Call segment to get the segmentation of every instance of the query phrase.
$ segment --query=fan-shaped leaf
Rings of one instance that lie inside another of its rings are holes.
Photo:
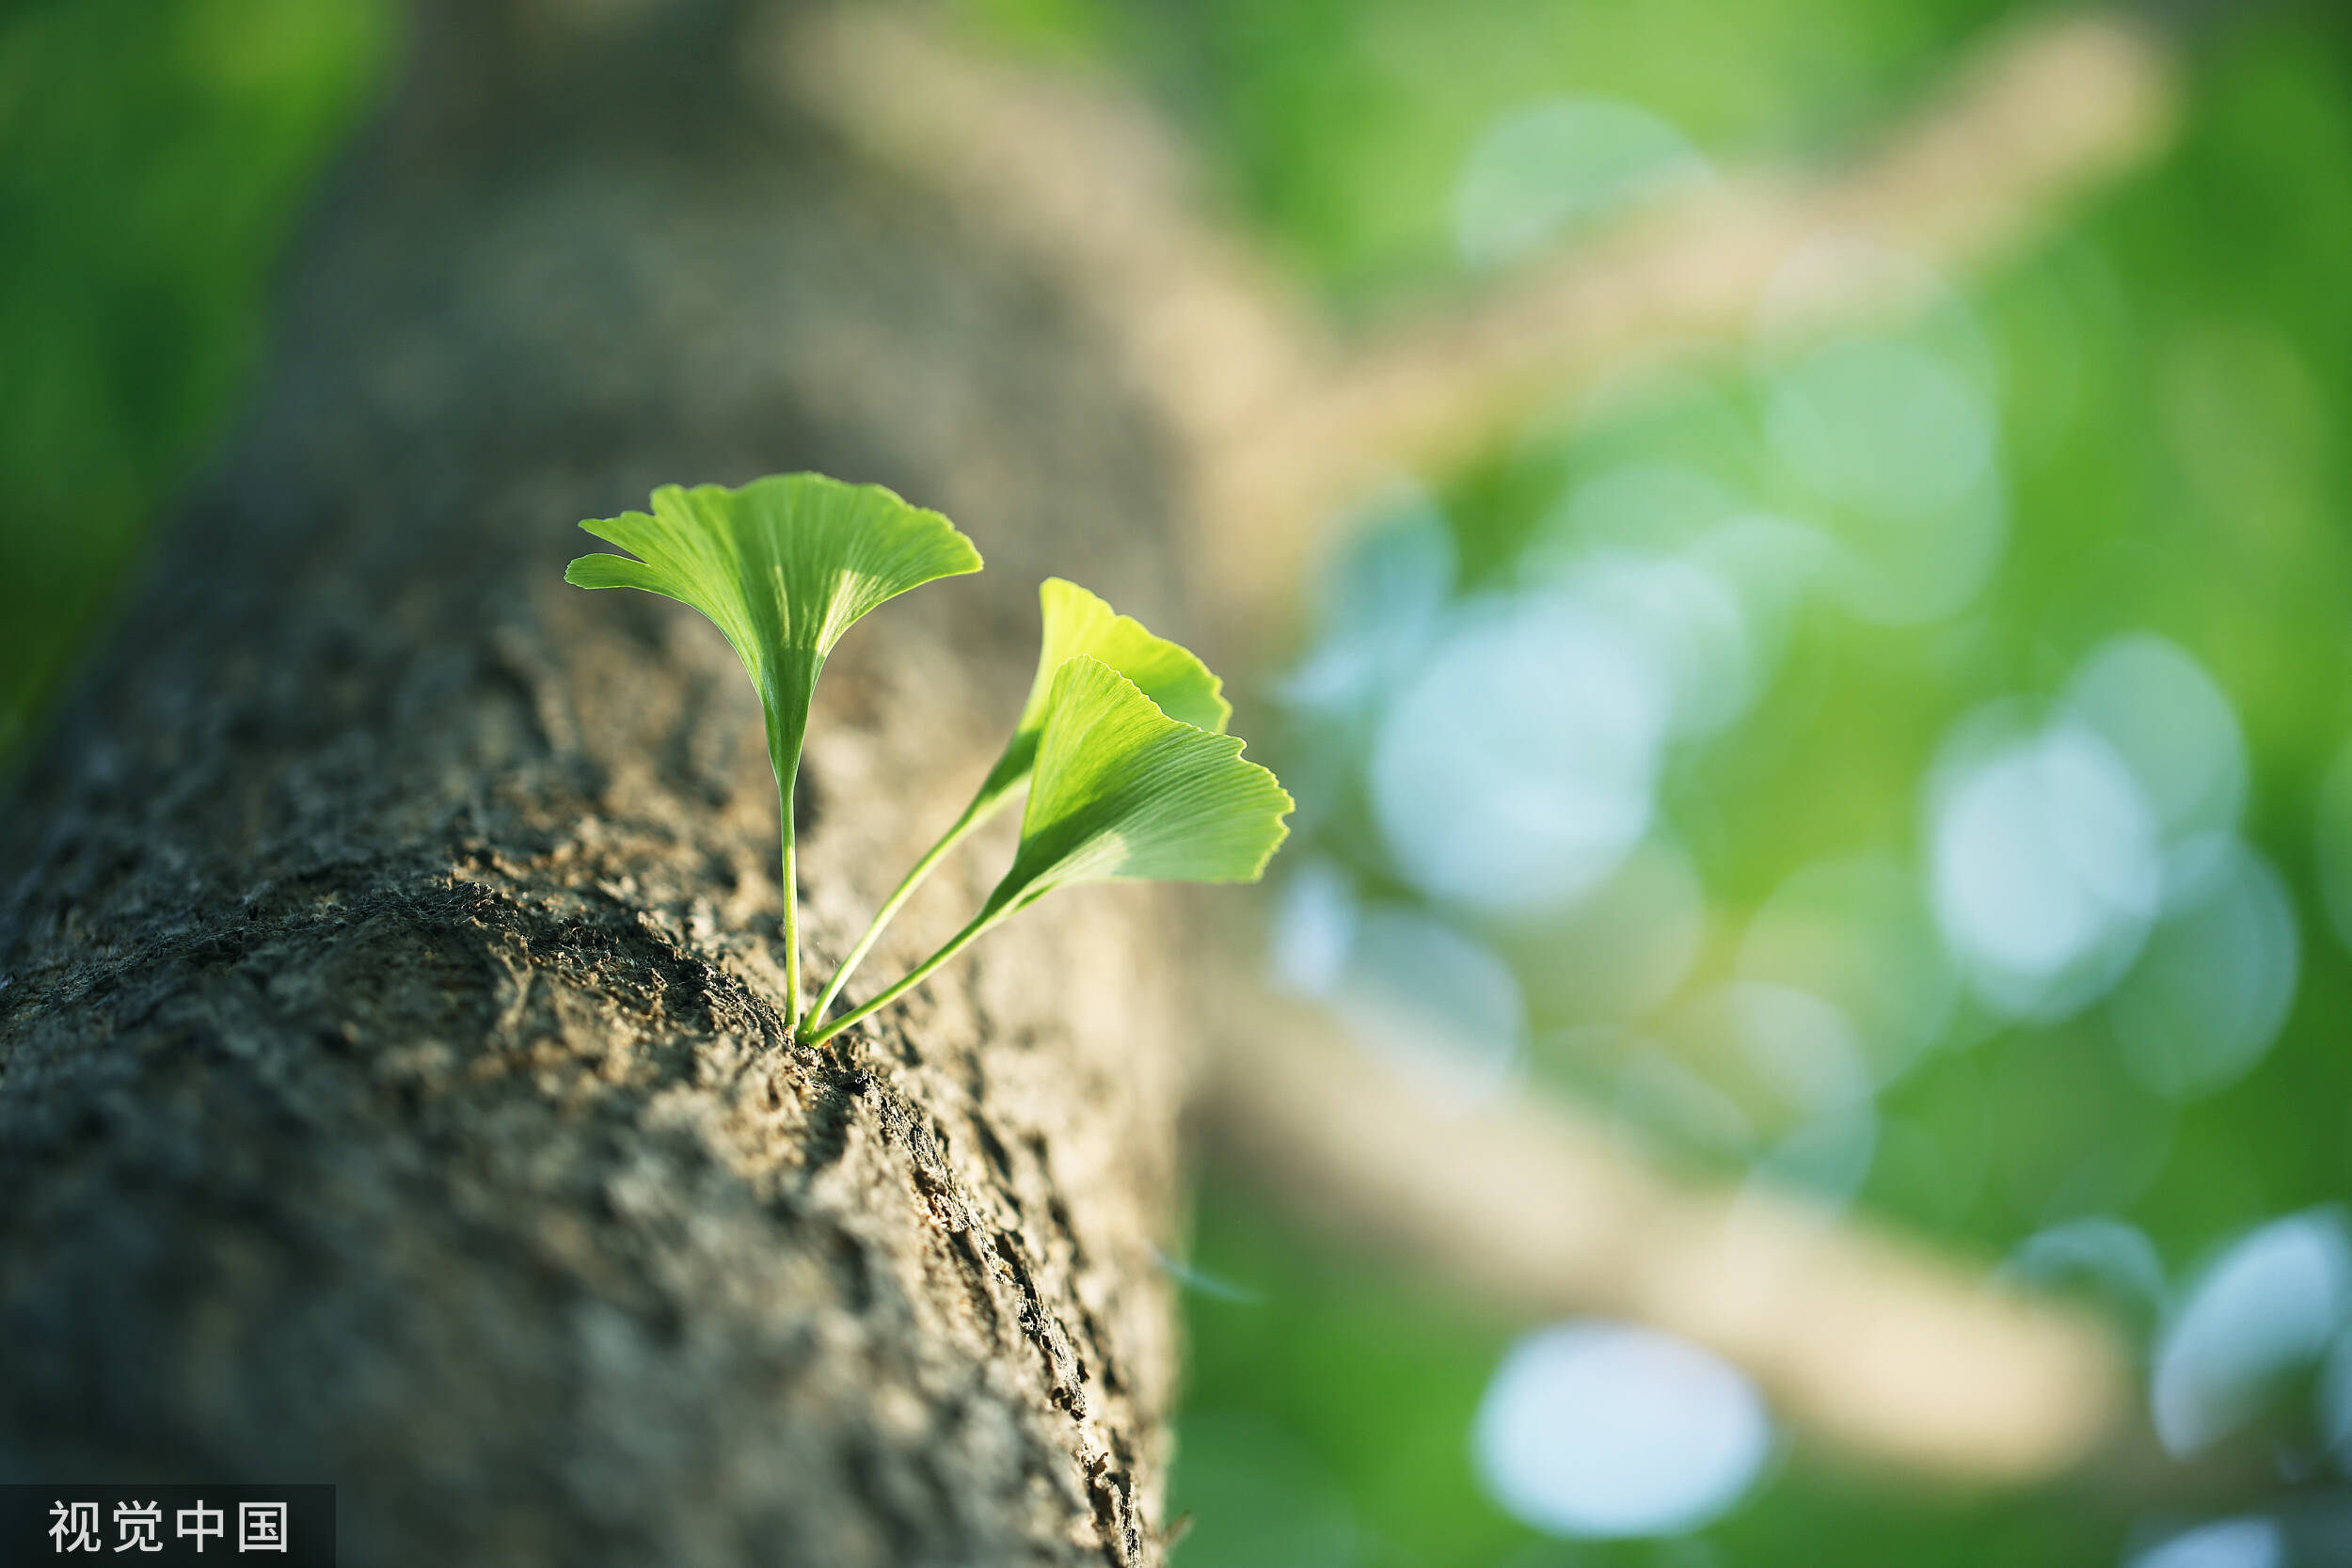
[[[1145,879],[1218,882],[1255,880],[1288,832],[1282,820],[1294,803],[1267,769],[1242,759],[1243,741],[1169,718],[1131,681],[1098,658],[1081,655],[1063,663],[1050,688],[1016,862],[989,900],[990,908],[1019,908],[1058,886],[1106,879]]]
[[[912,869],[883,903],[810,1010],[807,1022],[813,1026],[822,1017],[898,911],[953,847],[992,816],[1030,778],[1057,673],[1074,657],[1091,657],[1125,676],[1169,717],[1212,733],[1222,733],[1231,714],[1218,679],[1193,653],[1154,634],[1088,590],[1063,578],[1046,578],[1040,588],[1042,631],[1040,661],[1029,695],[1009,743],[963,813]]]
[[[1080,657],[1093,657],[1129,679],[1169,718],[1212,733],[1223,733],[1232,709],[1221,693],[1221,682],[1189,649],[1154,634],[1088,590],[1064,578],[1051,578],[1040,584],[1042,633],[1040,658],[1032,687],[1009,745],[981,789],[982,800],[992,801],[1024,783],[1033,765],[1055,679],[1068,661]]]
[[[797,1008],[799,968],[791,796],[816,683],[828,655],[849,626],[887,599],[935,578],[980,570],[981,560],[970,542],[940,514],[913,506],[886,488],[804,473],[765,477],[735,490],[713,484],[657,489],[651,499],[652,511],[582,522],[581,528],[639,558],[592,553],[569,563],[565,580],[584,588],[633,587],[675,598],[705,613],[730,641],[759,692],[781,800],[787,985]]]
[[[1295,803],[1267,769],[1242,759],[1243,741],[1168,718],[1131,681],[1097,658],[1082,655],[1063,663],[1048,689],[1020,844],[1013,865],[972,921],[952,940],[898,982],[838,1020],[823,1022],[821,1003],[806,1022],[807,1037],[814,1044],[888,1006],[924,980],[985,931],[1057,887],[1090,881],[1144,879],[1218,882],[1255,880],[1288,832],[1283,819]]]
[[[719,485],[664,486],[652,494],[652,511],[582,522],[582,529],[640,557],[594,554],[573,561],[565,579],[583,588],[633,587],[670,596],[701,610],[725,634],[758,689],[767,711],[771,755],[797,758],[814,687],[826,657],[850,624],[896,594],[943,577],[980,570],[979,553],[943,515],[913,506],[885,488],[804,473],[765,477],[734,490]]]

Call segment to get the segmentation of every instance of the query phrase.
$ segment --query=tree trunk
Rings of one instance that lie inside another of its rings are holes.
[[[801,798],[804,924],[819,974],[976,782],[1026,690],[1038,577],[1062,571],[1182,635],[1186,617],[1166,548],[1164,443],[1057,293],[940,209],[858,165],[753,85],[763,30],[731,7],[451,3],[423,12],[405,87],[339,182],[289,271],[281,332],[255,409],[0,824],[0,1478],[338,1481],[348,1563],[1157,1562],[1173,1323],[1155,1253],[1170,1232],[1185,1044],[1167,909],[1135,889],[1062,895],[999,934],[902,1006],[813,1051],[788,1039],[777,942],[774,802],[752,691],[716,631],[677,605],[563,586],[577,519],[642,505],[650,486],[803,467],[887,483],[956,517],[991,561],[985,577],[922,589],[853,630],[822,682]],[[882,984],[969,914],[1008,843],[1001,832],[912,909],[857,989]]]

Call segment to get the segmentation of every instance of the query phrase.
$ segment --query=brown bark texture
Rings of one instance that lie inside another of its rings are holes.
[[[788,1037],[780,973],[775,804],[752,690],[718,633],[682,606],[562,585],[578,519],[643,505],[649,487],[806,467],[886,483],[957,518],[991,562],[985,576],[919,590],[852,630],[823,678],[799,802],[805,933],[818,976],[983,772],[1025,691],[1040,576],[1063,572],[1182,636],[1185,603],[1167,551],[1166,443],[1053,287],[752,87],[761,18],[734,7],[451,4],[423,11],[402,87],[335,184],[287,271],[279,334],[254,405],[0,819],[0,1479],[337,1481],[347,1563],[1156,1563],[1174,1348],[1166,1280],[1186,1040],[1168,909],[1136,888],[1062,895],[990,939],[904,1006],[813,1051]],[[885,983],[969,914],[1009,847],[1001,832],[914,905],[850,994]]]

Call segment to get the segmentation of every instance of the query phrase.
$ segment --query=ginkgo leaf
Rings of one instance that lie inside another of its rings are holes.
[[[1087,589],[1060,578],[1048,578],[1040,586],[1042,632],[1040,659],[1029,694],[1006,750],[982,787],[981,799],[993,800],[1019,786],[1031,769],[1057,674],[1073,658],[1092,657],[1126,677],[1169,718],[1212,733],[1223,733],[1232,711],[1221,692],[1221,681],[1189,650],[1151,631]]]
[[[652,511],[582,522],[581,529],[642,558],[592,554],[571,562],[564,578],[581,588],[635,587],[677,599],[703,612],[725,634],[758,689],[768,714],[771,753],[797,755],[815,686],[825,657],[852,623],[899,593],[944,577],[980,570],[977,550],[944,515],[911,504],[881,485],[849,483],[811,472],[764,477],[733,490],[715,484],[662,487],[652,494]]]
[[[934,579],[980,570],[981,559],[970,541],[939,513],[914,507],[884,487],[802,473],[761,478],[735,490],[714,484],[661,487],[651,496],[652,511],[582,522],[581,528],[639,558],[595,553],[571,562],[564,579],[582,588],[632,587],[669,596],[703,611],[728,638],[759,692],[781,800],[787,990],[798,1006],[798,936],[791,796],[816,684],[826,658],[843,633],[863,615],[900,593]]]
[[[1243,741],[1169,718],[1134,683],[1097,658],[1081,655],[1063,663],[1049,689],[1019,847],[1012,866],[973,920],[951,941],[899,982],[835,1022],[808,1021],[812,1044],[897,1001],[992,927],[1059,887],[1092,881],[1144,879],[1213,882],[1255,881],[1288,832],[1283,819],[1295,803],[1267,769],[1242,759]]]
[[[1256,880],[1288,832],[1282,819],[1295,804],[1269,770],[1242,759],[1243,742],[1168,716],[1134,683],[1099,659],[1082,655],[1062,664],[1051,688],[1015,863],[988,902],[992,906],[1021,907],[1057,887],[1088,881],[1136,879],[1221,882]]]
[[[820,1019],[895,916],[937,864],[960,842],[993,816],[1030,777],[1057,672],[1076,657],[1091,657],[1125,676],[1169,717],[1209,732],[1222,733],[1232,710],[1221,693],[1221,682],[1191,651],[1153,633],[1080,585],[1056,577],[1041,583],[1041,643],[1037,673],[1010,740],[961,816],[925,854],[882,904],[810,1010],[808,1022]]]

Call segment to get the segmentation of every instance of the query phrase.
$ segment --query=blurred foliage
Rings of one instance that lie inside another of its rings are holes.
[[[11,499],[0,520],[0,762],[8,757],[117,583],[149,520],[233,410],[234,392],[258,346],[261,301],[270,267],[302,198],[382,71],[390,13],[383,0],[18,0],[0,17],[0,488]]]
[[[1706,894],[1696,952],[1672,998],[1649,1003],[1645,1026],[1736,970],[1740,931],[1791,875],[1860,854],[1915,865],[1923,854],[1925,784],[1953,727],[1994,700],[2051,700],[2081,659],[2110,635],[2153,629],[2201,663],[2235,709],[2251,784],[2241,830],[2289,886],[2302,956],[2292,1015],[2255,1071],[2175,1106],[2127,1072],[2100,1006],[2054,1022],[2010,1022],[1965,1003],[1933,1052],[1878,1096],[1878,1153],[1851,1201],[1990,1262],[2057,1221],[2112,1212],[2150,1237],[2169,1280],[2168,1304],[2124,1303],[2145,1329],[2228,1240],[2280,1214],[2352,1195],[2352,1072],[2340,1045],[2352,973],[2330,928],[2312,838],[2322,777],[2352,729],[2349,420],[2352,417],[2352,37],[2342,10],[2312,4],[2236,16],[2192,39],[2191,97],[2179,150],[1996,277],[1963,280],[1936,346],[1979,368],[1997,415],[2008,543],[1982,592],[1958,611],[1895,626],[1807,602],[1752,711],[1669,763],[1659,811]],[[1343,306],[1461,286],[1449,219],[1455,182],[1486,127],[1525,103],[1563,93],[1617,97],[1664,118],[1713,160],[1820,153],[1899,108],[2013,6],[1798,0],[1739,8],[1616,4],[1104,5],[973,0],[997,26],[1041,48],[1118,57],[1153,82],[1216,155],[1232,198]],[[1927,1493],[1786,1448],[1744,1504],[1699,1535],[1648,1544],[1550,1543],[1509,1521],[1480,1489],[1469,1433],[1508,1335],[1461,1307],[1327,1254],[1215,1180],[1202,1191],[1193,1264],[1210,1283],[1188,1295],[1194,1362],[1176,1503],[1198,1516],[1180,1564],[1808,1564],[1820,1561],[2119,1563],[2151,1523],[2071,1492],[1975,1499]],[[1630,460],[1688,465],[1776,508],[1798,506],[1771,450],[1768,375],[1730,363],[1665,388],[1635,389],[1566,433],[1527,432],[1467,474],[1427,476],[1459,564],[1455,606],[1517,581],[1578,483]],[[1513,959],[1528,1002],[1531,1070],[1627,1117],[1628,1130],[1685,1166],[1740,1177],[1755,1154],[1626,1108],[1613,1059],[1571,1001],[1548,1017],[1545,939],[1470,918],[1472,931]],[[1372,811],[1360,722],[1296,724],[1280,766],[1301,786],[1303,857],[1321,850],[1371,899],[1412,902]],[[2291,1412],[2277,1440],[2290,1472],[2308,1481],[2311,1439]]]
[[[2144,1328],[2167,1316],[2216,1251],[2269,1220],[2352,1196],[2352,1071],[2340,1023],[2352,1006],[2352,881],[2331,886],[2320,844],[2323,789],[2334,788],[2352,847],[2352,12],[2314,0],[2215,15],[2199,34],[2179,149],[1996,276],[1973,279],[1901,341],[1960,367],[1994,416],[2005,540],[1982,584],[1937,615],[1871,616],[1811,594],[1791,610],[1751,706],[1670,754],[1655,800],[1675,861],[1700,892],[1683,954],[1613,1014],[1571,983],[1591,929],[1469,918],[1418,895],[1385,844],[1363,769],[1364,726],[1297,716],[1275,760],[1302,798],[1295,868],[1320,857],[1369,899],[1459,926],[1509,961],[1525,1002],[1525,1070],[1588,1100],[1680,1165],[1744,1178],[1758,1150],[1626,1091],[1628,1030],[1672,1036],[1678,1006],[1741,970],[1743,933],[1804,868],[1856,859],[1917,869],[1928,854],[1931,784],[1958,727],[2009,698],[2047,707],[2090,652],[2119,633],[2155,632],[2209,673],[2242,733],[2247,791],[2234,829],[2282,879],[2300,954],[2290,1015],[2251,1070],[2214,1090],[2167,1099],[2129,1071],[2105,1005],[2037,1023],[1964,1000],[1873,1098],[1878,1143],[1857,1180],[1830,1195],[1988,1262],[2067,1220],[2111,1214],[2144,1233],[2162,1276],[2153,1301],[2094,1278]],[[384,67],[385,8],[358,0],[32,0],[0,15],[0,470],[14,499],[0,538],[19,568],[0,582],[0,754],[87,625],[151,515],[218,430],[255,343],[255,304],[301,193]],[[1912,102],[1964,45],[2030,8],[1996,0],[960,0],[982,24],[1029,49],[1109,63],[1149,84],[1207,150],[1229,199],[1344,311],[1473,285],[1455,236],[1458,182],[1502,117],[1565,94],[1619,99],[1673,126],[1713,161],[1829,154]],[[1325,1250],[1214,1176],[1202,1190],[1186,1297],[1193,1354],[1175,1504],[1195,1515],[1179,1568],[1799,1567],[1825,1561],[2109,1565],[2147,1537],[2149,1499],[2075,1489],[1983,1498],[1923,1492],[1783,1442],[1744,1502],[1696,1535],[1617,1545],[1546,1540],[1490,1501],[1472,1459],[1471,1426],[1511,1333],[1470,1308]],[[1803,512],[1774,425],[1775,369],[1763,356],[1613,394],[1575,429],[1525,431],[1466,473],[1425,476],[1464,606],[1518,582],[1561,537],[1561,498],[1632,461],[1699,470],[1763,508]],[[2256,1474],[2342,1494],[2291,1410],[2245,1449]]]
[[[2058,1496],[1987,1500],[1889,1481],[1799,1452],[1777,1455],[1754,1503],[1703,1538],[1631,1544],[1547,1543],[1506,1518],[1480,1491],[1466,1434],[1508,1334],[1453,1302],[1320,1247],[1265,1214],[1259,1197],[1213,1178],[1200,1192],[1195,1261],[1202,1273],[1188,1296],[1189,1390],[1173,1508],[1194,1516],[1175,1560],[1183,1568],[1419,1568],[1438,1564],[1502,1564],[1513,1568],[1713,1568],[1737,1564],[1899,1563],[1932,1568],[2019,1563],[2106,1564],[2115,1560],[2115,1528]]]
[[[1001,36],[1041,52],[1111,58],[1148,81],[1183,114],[1236,201],[1293,261],[1340,297],[1441,279],[1450,266],[1447,211],[1463,163],[1498,111],[1565,91],[1613,95],[1661,113],[1718,156],[1805,152],[1869,125],[1930,80],[1949,46],[2017,7],[2006,0],[1752,0],[1731,8],[1705,0],[1300,0],[1271,6],[1249,0],[961,0],[964,8]]]

